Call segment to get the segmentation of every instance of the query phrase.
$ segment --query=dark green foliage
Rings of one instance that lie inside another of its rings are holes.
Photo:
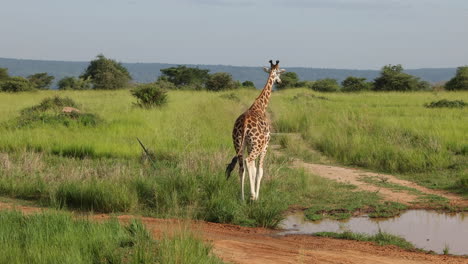
[[[10,78],[8,73],[8,69],[6,68],[0,68],[0,81],[6,80]]]
[[[79,77],[85,79],[90,78],[94,89],[112,90],[117,89],[125,88],[128,84],[131,79],[132,79],[127,69],[120,64],[114,60],[106,58],[103,54],[99,54],[95,60],[91,61],[85,72]]]
[[[325,78],[327,79],[323,79],[315,81],[312,85],[311,88],[316,91],[325,92],[336,92],[340,90],[340,87],[336,79],[335,79]]]
[[[159,87],[164,90],[175,90],[179,88],[172,83],[166,80],[162,79],[159,80],[154,83]]]
[[[167,90],[163,89],[156,83],[152,83],[148,84],[142,84],[131,90],[132,95],[138,99],[136,105],[143,108],[150,108],[164,106],[167,102]]]
[[[172,83],[178,87],[185,86],[191,86],[196,87],[203,86],[209,78],[209,73],[208,75],[209,70],[189,67],[178,65],[180,66],[162,69],[160,70],[162,74],[160,77],[161,80],[166,80]]]
[[[28,76],[28,80],[38,89],[43,90],[49,89],[55,77],[53,76],[51,76],[44,72],[45,73],[38,73]]]
[[[457,70],[456,75],[450,80],[446,83],[445,88],[452,91],[457,90],[468,90],[468,66],[464,66],[462,67],[458,67]]]
[[[255,84],[251,81],[247,81],[249,80],[242,82],[242,87],[251,87],[255,88]]]
[[[45,124],[59,124],[69,126],[76,124],[87,126],[95,126],[103,122],[100,118],[90,113],[73,112],[67,113],[62,112],[64,107],[70,107],[77,108],[78,106],[72,99],[65,97],[64,98],[56,96],[54,97],[45,98],[40,104],[22,110],[20,115],[13,123],[13,127],[21,127]]]
[[[351,92],[364,91],[371,90],[372,86],[372,83],[368,82],[366,82],[366,78],[364,78],[349,76],[341,83],[343,92]]]
[[[281,73],[280,80],[281,78],[281,83],[277,83],[276,86],[277,89],[282,89],[287,88],[296,87],[299,81],[299,79],[298,75],[294,72],[287,72],[282,74]]]
[[[58,84],[58,89],[61,90],[88,90],[92,88],[91,80],[90,78],[86,79],[79,78],[73,77],[65,77],[59,81]]]
[[[430,103],[425,104],[424,106],[427,108],[462,108],[466,106],[468,106],[468,103],[466,103],[462,100],[453,100],[441,99],[443,100],[434,101]]]
[[[231,75],[228,73],[222,72],[218,72],[220,73],[215,73],[209,76],[209,77],[206,83],[206,89],[212,91],[217,91],[234,89],[239,87],[237,83],[233,80]]]
[[[0,91],[7,92],[18,92],[31,91],[35,90],[35,86],[30,82],[26,79],[22,77],[11,77],[5,80],[1,81],[0,82]]]
[[[373,89],[376,91],[406,91],[429,90],[430,88],[430,84],[424,81],[420,81],[420,78],[411,75],[403,72],[403,67],[399,64],[397,65],[387,65],[382,68],[381,72],[379,77],[374,80],[374,85]]]
[[[43,99],[40,104],[27,108],[24,109],[20,112],[23,114],[35,112],[57,111],[61,111],[64,107],[72,107],[77,108],[78,106],[73,100],[67,97],[63,97],[55,96],[56,97],[51,97]]]

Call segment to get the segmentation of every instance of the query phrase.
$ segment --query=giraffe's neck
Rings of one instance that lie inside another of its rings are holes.
[[[272,91],[272,89],[274,82],[273,74],[270,74],[268,79],[261,93],[260,94],[255,100],[250,109],[254,110],[258,110],[264,113],[266,112],[266,108],[267,108]]]

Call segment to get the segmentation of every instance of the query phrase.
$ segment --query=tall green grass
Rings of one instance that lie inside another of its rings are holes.
[[[453,93],[449,92],[437,93],[424,92],[410,93],[398,93],[394,92],[384,93],[326,94],[327,100],[318,98],[317,93],[303,89],[297,89],[277,93],[272,103],[272,108],[275,115],[275,128],[280,132],[298,132],[311,145],[326,155],[342,163],[387,172],[405,174],[409,180],[418,178],[415,174],[430,175],[428,182],[417,181],[431,187],[453,189],[461,189],[461,184],[467,176],[468,153],[465,151],[468,147],[468,109],[429,109],[424,107],[424,103],[440,98],[468,98],[468,93],[464,92]],[[449,173],[451,177],[442,177],[437,174]]]
[[[18,212],[8,211],[1,211],[0,216],[0,263],[7,263],[125,263],[154,263],[157,259],[157,249],[156,242],[152,240],[142,225],[137,222],[132,222],[127,226],[121,226],[116,219],[102,223],[94,223],[83,220],[74,220],[70,215],[61,213],[44,213],[26,216]]]
[[[48,212],[32,215],[24,215],[19,212],[11,211],[0,211],[0,263],[71,263],[75,264],[86,263],[223,263],[211,253],[211,247],[203,242],[200,238],[196,237],[192,231],[185,228],[183,233],[179,232],[165,236],[158,241],[154,240],[141,222],[133,219],[126,225],[122,225],[115,219],[99,223],[81,219],[75,219],[69,214]]]

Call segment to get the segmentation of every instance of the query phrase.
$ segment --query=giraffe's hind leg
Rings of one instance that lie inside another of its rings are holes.
[[[239,166],[239,173],[241,184],[241,198],[244,202],[244,193],[245,175],[246,169],[245,162],[242,155],[239,155],[239,160],[238,158]]]
[[[265,148],[260,155],[259,161],[259,165],[258,172],[256,179],[256,189],[255,196],[254,200],[257,200],[259,196],[260,185],[263,175],[263,164],[265,156],[267,151],[266,148]]]

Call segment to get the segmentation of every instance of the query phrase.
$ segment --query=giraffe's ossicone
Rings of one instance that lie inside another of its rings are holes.
[[[280,76],[285,70],[279,68],[279,61],[277,60],[275,65],[270,59],[270,67],[263,67],[269,76],[264,88],[249,109],[239,116],[235,122],[232,134],[236,155],[226,169],[226,175],[228,180],[238,161],[239,163],[239,172],[241,184],[241,198],[244,199],[244,194],[245,172],[248,170],[252,200],[257,200],[259,196],[260,185],[263,174],[263,164],[270,138],[270,122],[267,117],[266,110],[272,91],[273,84],[281,82]],[[255,162],[259,157],[258,167],[258,171]],[[245,149],[248,154],[244,160]]]

